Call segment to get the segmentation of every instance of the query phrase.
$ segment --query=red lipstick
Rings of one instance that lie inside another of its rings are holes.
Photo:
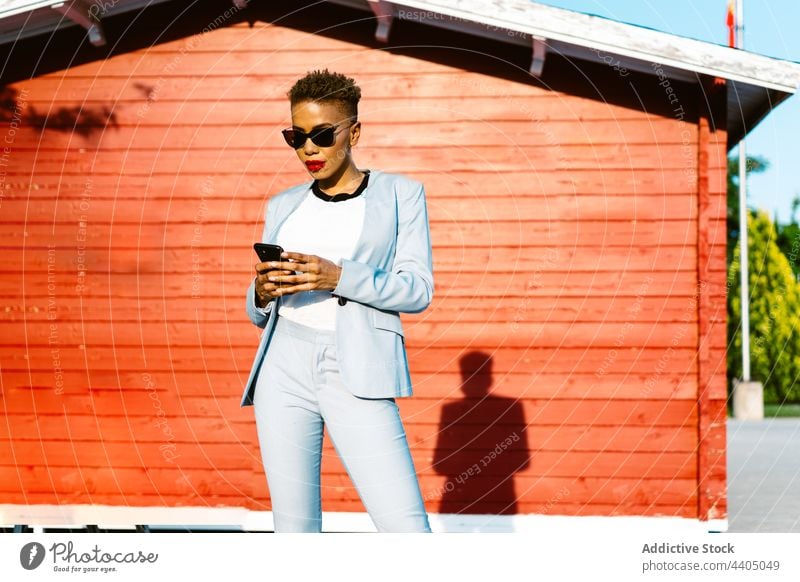
[[[314,172],[318,171],[324,166],[325,162],[318,160],[310,160],[305,162],[306,165],[309,171]]]

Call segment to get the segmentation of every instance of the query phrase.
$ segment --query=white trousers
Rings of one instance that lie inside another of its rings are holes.
[[[341,381],[336,356],[335,332],[315,329],[278,316],[269,347],[259,372],[253,401],[261,453],[271,500],[276,532],[320,532],[322,512],[320,482],[323,434],[323,427],[327,427],[332,442],[378,532],[430,532],[430,526],[397,404],[393,398],[364,398],[353,395]]]

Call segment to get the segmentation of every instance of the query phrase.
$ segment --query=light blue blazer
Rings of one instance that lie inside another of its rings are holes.
[[[371,170],[368,185],[361,195],[365,197],[365,214],[363,228],[351,258],[341,260],[342,271],[337,287],[330,292],[347,300],[344,305],[337,305],[336,328],[337,357],[343,382],[354,395],[371,398],[405,397],[413,394],[399,312],[416,313],[425,310],[431,302],[434,289],[431,244],[424,187],[422,183],[402,175]],[[281,299],[277,297],[264,308],[255,306],[255,278],[247,289],[246,308],[250,320],[263,331],[241,402],[242,407],[252,405],[258,372],[269,345]],[[262,242],[275,244],[280,226],[307,196],[313,180],[276,194],[268,201]]]

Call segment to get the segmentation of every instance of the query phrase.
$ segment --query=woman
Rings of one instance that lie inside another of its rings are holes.
[[[429,306],[433,292],[432,260],[424,185],[402,175],[358,168],[351,155],[362,129],[356,113],[361,92],[352,79],[326,70],[309,73],[289,90],[293,126],[282,133],[314,180],[280,192],[268,201],[262,242],[283,246],[283,261],[256,263],[256,275],[247,292],[247,312],[252,322],[264,330],[241,404],[254,406],[260,446],[272,503],[276,532],[321,532],[320,464],[324,425],[376,528],[381,532],[431,532],[395,398],[412,394],[399,312],[420,312]]]

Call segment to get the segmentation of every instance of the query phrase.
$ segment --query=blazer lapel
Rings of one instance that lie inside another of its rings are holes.
[[[352,254],[351,260],[375,265],[380,262],[377,258],[384,249],[382,244],[372,244],[383,239],[384,232],[381,228],[383,218],[385,222],[385,213],[381,208],[384,203],[384,199],[380,194],[380,189],[383,181],[380,175],[380,170],[371,170],[369,184],[361,195],[365,197],[365,208],[363,225]]]
[[[278,206],[277,213],[272,231],[267,234],[267,243],[275,244],[277,239],[277,235],[282,225],[288,217],[302,202],[310,189],[310,182],[307,188],[299,190],[289,196],[284,204]]]

